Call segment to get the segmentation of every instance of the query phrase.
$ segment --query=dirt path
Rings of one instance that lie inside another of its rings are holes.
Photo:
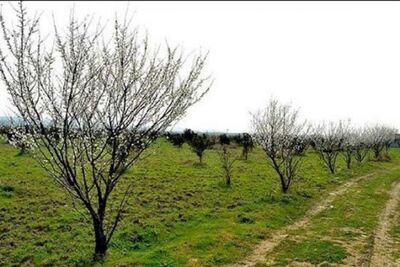
[[[373,174],[366,175],[351,179],[351,180],[341,185],[333,191],[325,198],[319,203],[308,210],[303,218],[288,226],[276,232],[269,238],[263,241],[256,246],[252,254],[246,259],[241,262],[227,266],[236,267],[247,267],[254,266],[258,263],[265,262],[266,255],[270,252],[285,239],[288,235],[288,231],[296,230],[309,225],[311,218],[318,214],[324,210],[330,207],[331,203],[335,200],[336,196],[343,194],[345,191],[360,181],[373,175]],[[386,266],[384,265],[372,265],[375,266]]]
[[[375,233],[374,242],[373,248],[371,254],[370,266],[398,266],[394,261],[392,257],[393,240],[391,237],[389,232],[393,223],[393,219],[396,215],[396,209],[399,203],[400,199],[400,182],[396,182],[391,190],[390,194],[390,198],[386,204],[386,205],[379,217],[379,222]]]

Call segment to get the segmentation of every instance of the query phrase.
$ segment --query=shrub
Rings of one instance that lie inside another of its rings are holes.
[[[190,129],[185,129],[182,135],[185,142],[190,143],[197,134],[193,131]]]
[[[182,134],[176,133],[167,133],[166,137],[169,142],[173,145],[177,147],[181,148],[185,141],[185,140]]]
[[[219,134],[218,140],[219,138],[219,143],[222,145],[230,145],[230,141],[231,141],[229,137],[225,134],[221,134],[220,136]]]
[[[194,151],[197,156],[198,156],[200,164],[204,163],[202,161],[205,150],[211,148],[213,144],[213,143],[210,139],[206,134],[199,135],[195,134],[192,138],[189,144],[191,147],[192,151]]]
[[[240,143],[239,143],[242,147],[242,156],[246,161],[248,158],[248,153],[252,151],[254,147],[254,143],[252,138],[250,134],[246,133],[244,133],[240,139]]]

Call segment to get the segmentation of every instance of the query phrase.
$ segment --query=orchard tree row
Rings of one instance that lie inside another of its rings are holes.
[[[199,52],[188,58],[179,47],[167,46],[154,49],[147,35],[143,35],[132,25],[129,17],[115,18],[112,27],[112,34],[108,36],[102,24],[92,25],[90,18],[79,20],[72,14],[68,25],[62,29],[54,23],[53,32],[42,34],[40,26],[40,16],[30,17],[23,3],[19,2],[14,8],[16,20],[12,23],[0,14],[0,30],[2,37],[0,44],[0,75],[16,114],[23,121],[14,126],[5,126],[1,130],[11,143],[19,147],[22,153],[28,152],[56,183],[63,190],[74,200],[74,207],[85,211],[92,225],[94,241],[93,260],[102,260],[105,256],[111,240],[122,218],[128,198],[132,195],[131,186],[122,186],[126,171],[137,164],[145,150],[161,135],[184,116],[189,108],[201,100],[208,91],[212,83],[210,76],[205,74],[207,55]],[[266,108],[252,115],[252,133],[241,135],[232,141],[242,145],[242,156],[246,159],[254,144],[262,148],[279,178],[283,192],[287,192],[297,175],[308,146],[312,145],[332,173],[336,172],[336,160],[341,153],[350,167],[353,159],[362,164],[370,150],[378,161],[388,158],[388,148],[394,138],[395,130],[384,126],[356,128],[344,121],[313,126],[299,119],[298,112],[289,105],[283,105],[271,99]],[[225,134],[213,140],[208,135],[186,131],[181,135],[167,134],[169,140],[179,147],[186,141],[202,163],[204,151],[219,142],[221,165],[228,185],[232,182],[232,169],[236,160],[229,147],[232,140]],[[116,197],[114,192],[118,186],[123,193],[121,197]]]
[[[390,160],[388,149],[395,142],[397,130],[391,127],[380,125],[357,127],[351,125],[350,121],[345,120],[336,122],[332,122],[313,125],[299,118],[299,111],[290,105],[280,103],[274,99],[271,98],[266,108],[253,114],[252,119],[253,132],[252,135],[256,143],[261,146],[278,176],[280,181],[283,192],[287,192],[292,182],[298,174],[301,163],[304,159],[301,155],[309,145],[318,153],[320,158],[331,173],[335,173],[338,156],[342,155],[345,160],[347,168],[351,168],[354,158],[359,165],[364,162],[370,151],[372,151],[375,160]]]

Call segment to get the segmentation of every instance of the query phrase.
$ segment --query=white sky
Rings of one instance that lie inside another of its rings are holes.
[[[188,53],[197,49],[209,50],[208,71],[212,73],[215,81],[211,90],[201,102],[190,109],[186,117],[178,123],[177,128],[190,128],[198,130],[215,130],[232,132],[249,130],[249,112],[262,107],[271,95],[284,102],[291,102],[300,109],[303,117],[313,121],[344,119],[349,118],[356,124],[371,122],[385,123],[400,128],[400,109],[398,104],[400,100],[400,2],[130,2],[129,9],[135,13],[135,24],[149,33],[151,41],[161,43],[180,44]],[[43,11],[43,27],[45,32],[52,32],[51,15],[53,11],[59,26],[66,25],[73,2],[27,2],[28,12]],[[116,12],[123,17],[128,2],[100,2],[74,2],[78,16],[89,14],[112,20]],[[0,109],[5,113],[7,102],[3,84],[0,88]],[[3,1],[5,16],[10,11],[8,4]]]

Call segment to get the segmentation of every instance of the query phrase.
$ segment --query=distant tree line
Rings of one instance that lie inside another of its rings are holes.
[[[254,143],[251,135],[247,133],[229,134],[224,133],[220,134],[208,133],[203,133],[195,132],[190,129],[185,129],[182,133],[174,132],[169,132],[165,133],[166,139],[173,145],[181,149],[184,143],[188,144],[192,150],[198,157],[200,163],[202,163],[203,155],[207,149],[213,149],[216,145],[223,146],[228,146],[232,144],[235,144],[241,147],[242,151],[242,158],[247,161],[248,155],[254,148]]]

